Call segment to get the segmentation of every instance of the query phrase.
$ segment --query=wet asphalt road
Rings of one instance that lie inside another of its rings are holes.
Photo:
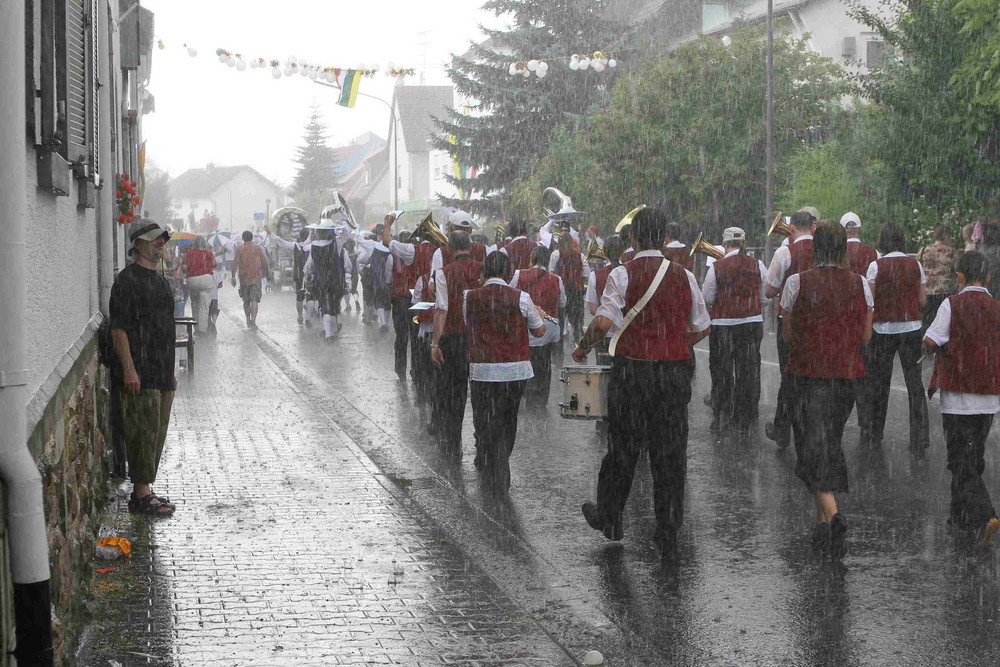
[[[579,505],[593,495],[604,444],[591,423],[560,420],[556,403],[562,398],[557,369],[546,415],[522,414],[511,466],[510,500],[502,503],[481,492],[473,460],[471,406],[466,409],[462,460],[444,454],[423,427],[427,417],[414,405],[414,386],[398,381],[392,369],[392,332],[381,334],[355,314],[340,318],[344,326],[340,340],[324,345],[316,331],[297,326],[292,292],[266,293],[259,318],[258,345],[311,400],[314,409],[326,411],[387,474],[408,480],[411,497],[463,551],[573,655],[599,648],[613,665],[677,664],[762,665],[1000,665],[1000,567],[995,550],[984,554],[957,542],[945,527],[949,494],[938,401],[931,401],[931,448],[927,467],[912,466],[907,450],[908,421],[901,377],[895,378],[886,429],[884,466],[859,459],[856,418],[852,416],[844,439],[853,490],[839,501],[850,523],[851,552],[840,568],[816,561],[808,547],[812,502],[793,472],[794,451],[780,452],[763,435],[763,424],[773,413],[778,381],[773,334],[765,336],[761,420],[746,446],[709,433],[710,411],[700,400],[709,390],[707,349],[700,350],[690,415],[686,517],[681,536],[680,568],[675,572],[663,572],[652,546],[653,517],[648,468],[642,461],[626,512],[625,541],[611,544],[584,523]],[[220,327],[242,328],[242,312],[234,290],[225,289]],[[997,434],[988,440],[986,482],[995,496],[1000,495]]]

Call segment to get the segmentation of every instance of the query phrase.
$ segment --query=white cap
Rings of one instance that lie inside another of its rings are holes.
[[[845,228],[861,228],[861,221],[858,215],[853,212],[848,212],[843,215],[840,220],[840,224]]]
[[[739,241],[745,241],[746,236],[744,229],[737,227],[727,227],[723,233],[723,243],[727,243]]]
[[[821,219],[819,210],[812,206],[806,206],[801,208],[800,208],[798,212],[806,212],[810,214],[817,222]]]

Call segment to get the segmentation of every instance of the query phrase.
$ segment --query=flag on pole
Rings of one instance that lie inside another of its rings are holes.
[[[338,104],[352,109],[355,105],[362,72],[361,70],[348,69],[339,71],[336,75],[338,84],[341,89],[341,93],[338,102]]]

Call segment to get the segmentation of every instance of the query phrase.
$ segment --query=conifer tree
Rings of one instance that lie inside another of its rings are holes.
[[[292,185],[292,190],[296,205],[306,211],[309,221],[316,221],[324,205],[328,204],[333,191],[337,188],[336,173],[336,153],[327,143],[326,128],[320,117],[318,107],[314,106],[309,119],[305,127],[304,144],[296,149],[297,172]]]

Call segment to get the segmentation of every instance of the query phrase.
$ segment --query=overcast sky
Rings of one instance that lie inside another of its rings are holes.
[[[248,164],[286,186],[296,173],[293,159],[314,101],[320,105],[332,146],[349,143],[352,138],[369,130],[385,138],[389,124],[388,109],[382,103],[360,97],[353,110],[336,105],[337,90],[325,88],[299,75],[274,81],[269,69],[238,71],[219,62],[214,50],[222,48],[251,57],[286,60],[290,55],[311,63],[347,67],[379,63],[382,69],[373,79],[363,78],[360,91],[390,100],[394,79],[383,74],[388,62],[419,69],[416,77],[407,77],[406,84],[417,84],[426,59],[425,84],[449,84],[444,68],[452,53],[464,53],[470,40],[482,39],[478,24],[496,25],[496,18],[479,10],[480,0],[218,0],[143,0],[143,5],[155,13],[155,34],[166,48],[154,48],[152,74],[148,89],[156,98],[156,111],[144,117],[144,136],[147,141],[147,157],[175,177],[190,167],[202,167],[210,161],[218,165]],[[197,47],[198,57],[189,57],[183,44]]]

